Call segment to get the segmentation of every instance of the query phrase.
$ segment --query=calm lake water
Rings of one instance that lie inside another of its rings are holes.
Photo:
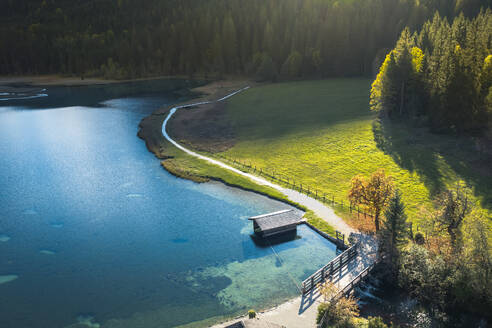
[[[157,108],[178,102],[188,95],[192,82],[177,80],[152,81],[106,86],[76,87],[47,87],[46,97],[0,102],[0,327],[114,327],[171,327],[188,324],[203,326],[221,317],[267,306],[298,295],[296,284],[335,256],[335,246],[304,226],[299,227],[297,239],[273,246],[279,258],[270,247],[257,246],[251,238],[252,228],[248,216],[288,208],[285,204],[251,193],[229,188],[217,183],[199,184],[175,178],[160,167],[159,160],[147,151],[143,141],[136,136],[139,121]]]

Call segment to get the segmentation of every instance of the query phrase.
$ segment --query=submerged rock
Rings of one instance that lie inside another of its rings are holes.
[[[0,284],[2,284],[10,282],[17,279],[19,277],[16,275],[2,275],[4,276],[0,276]]]
[[[89,315],[79,315],[76,320],[77,320],[77,323],[74,325],[68,327],[74,328],[72,327],[78,327],[83,328],[81,327],[94,328],[100,328],[100,324],[94,321],[94,317]]]

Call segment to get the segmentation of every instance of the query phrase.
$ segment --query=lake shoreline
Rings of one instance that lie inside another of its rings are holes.
[[[139,129],[137,136],[145,142],[147,149],[157,157],[161,162],[161,166],[171,175],[198,183],[202,183],[213,181],[248,192],[252,192],[271,199],[279,201],[304,211],[309,211],[306,207],[290,200],[278,192],[272,189],[259,186],[256,183],[244,184],[239,181],[231,181],[227,176],[219,174],[206,174],[196,173],[189,167],[176,165],[171,160],[175,159],[181,152],[164,137],[162,133],[162,126],[164,121],[172,108],[198,102],[211,101],[221,98],[247,85],[256,84],[242,79],[238,80],[232,80],[215,81],[199,87],[190,90],[198,96],[186,101],[156,110],[150,115],[142,119],[139,125]],[[196,158],[192,161],[199,161]]]
[[[199,183],[207,182],[211,180],[242,190],[256,193],[269,198],[284,202],[290,205],[294,204],[265,193],[238,185],[229,183],[223,179],[215,177],[203,177],[191,174],[185,170],[173,169],[169,166],[163,164],[170,157],[165,152],[165,145],[171,145],[162,134],[162,125],[171,108],[200,101],[205,101],[219,98],[236,89],[247,81],[233,81],[231,82],[213,82],[204,86],[193,89],[199,96],[181,103],[162,108],[155,111],[149,116],[143,118],[139,125],[138,137],[145,141],[147,149],[155,155],[158,159],[162,160],[162,167],[171,174],[177,177],[190,180]],[[291,311],[291,307],[293,303],[300,302],[300,295],[279,304],[261,310],[258,314],[263,315],[268,313],[282,316]],[[248,319],[246,314],[225,319],[219,320],[212,327],[223,327],[234,322]]]
[[[27,76],[0,76],[0,100],[37,98],[45,95],[46,87],[72,87],[95,86],[99,85],[102,86],[116,84],[120,84],[136,82],[149,81],[163,79],[168,79],[179,78],[172,76],[165,76],[144,78],[121,80],[112,80],[100,78],[89,78],[83,79],[75,77],[66,77],[58,75],[35,75]]]
[[[167,164],[169,160],[175,158],[169,152],[169,147],[176,148],[163,136],[162,129],[163,124],[171,109],[180,106],[187,105],[199,102],[216,100],[242,88],[247,85],[247,81],[226,81],[222,82],[213,82],[204,86],[193,89],[191,90],[201,95],[197,97],[178,104],[159,109],[140,121],[138,136],[145,141],[148,150],[161,160],[161,165],[171,174],[177,177],[190,180],[199,183],[214,181],[222,183],[228,186],[256,193],[288,204],[306,211],[309,210],[304,206],[293,202],[286,198],[282,198],[237,184],[231,183],[217,176],[208,176],[196,175],[185,167],[181,167]],[[256,320],[267,321],[271,323],[286,325],[294,327],[305,327],[310,325],[305,323],[311,322],[314,328],[317,312],[317,305],[319,305],[320,300],[316,298],[302,314],[297,313],[303,304],[303,299],[300,295],[271,306],[264,308],[257,312],[258,315]],[[247,314],[219,319],[212,327],[217,328],[224,327],[235,322],[240,321],[249,320]]]
[[[159,76],[117,80],[111,79],[106,79],[98,77],[92,77],[81,79],[80,77],[68,76],[63,76],[55,74],[49,74],[45,75],[31,75],[9,76],[0,76],[0,91],[3,86],[16,85],[25,85],[34,87],[49,86],[71,86],[75,87],[80,86],[103,85],[124,83],[168,79],[191,79],[188,77],[176,75],[177,76]],[[191,78],[194,79],[212,80],[200,76]]]

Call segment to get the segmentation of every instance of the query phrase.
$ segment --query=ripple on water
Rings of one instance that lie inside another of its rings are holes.
[[[24,213],[22,214],[27,215],[35,215],[39,214],[34,210],[32,209],[28,209],[22,212]]]
[[[52,222],[50,223],[51,227],[56,228],[58,229],[63,227],[63,223],[61,222]]]
[[[174,243],[180,244],[185,243],[186,243],[190,240],[183,238],[176,238],[171,241]]]
[[[19,277],[16,275],[0,275],[0,285],[6,283],[10,282],[17,279]]]
[[[144,196],[142,194],[134,193],[129,193],[131,194],[127,194],[126,197],[129,198],[140,198]]]
[[[10,240],[11,238],[8,236],[4,234],[0,234],[0,242],[6,242]]]
[[[39,251],[40,254],[47,255],[52,255],[56,254],[56,252],[51,250],[43,249]]]

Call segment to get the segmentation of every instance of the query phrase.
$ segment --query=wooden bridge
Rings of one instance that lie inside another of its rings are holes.
[[[374,263],[369,266],[365,268],[362,272],[349,282],[343,289],[339,290],[337,294],[329,301],[332,302],[336,302],[341,298],[344,296],[347,298],[358,284],[365,280],[372,270],[375,267],[376,263]],[[316,326],[319,328],[324,327],[326,323],[328,312],[325,312],[318,325]]]
[[[348,265],[350,261],[356,257],[359,243],[357,243],[343,252],[323,267],[317,271],[312,275],[302,282],[302,294],[306,294],[318,286],[318,284],[322,283],[327,280],[331,281],[338,275],[342,272],[344,268]]]

